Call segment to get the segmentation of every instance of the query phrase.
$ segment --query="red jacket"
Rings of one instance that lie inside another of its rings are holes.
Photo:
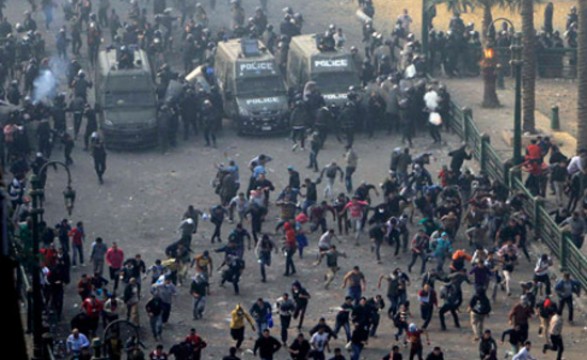
[[[536,144],[531,144],[527,146],[526,151],[527,155],[526,156],[527,159],[538,159],[542,158],[542,155],[540,147]]]
[[[89,317],[91,317],[95,318],[99,317],[103,309],[103,304],[100,300],[90,298],[86,298],[83,302],[82,304],[82,308]]]

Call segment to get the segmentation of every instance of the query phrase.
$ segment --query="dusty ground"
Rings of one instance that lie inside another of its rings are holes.
[[[72,168],[77,199],[72,221],[85,220],[89,240],[101,235],[108,243],[117,240],[128,256],[140,252],[148,264],[163,256],[163,248],[178,236],[175,231],[181,215],[189,203],[205,210],[218,201],[210,186],[215,162],[226,162],[226,156],[235,159],[241,167],[242,178],[247,178],[246,162],[258,153],[268,153],[276,159],[269,165],[269,177],[280,190],[286,182],[286,165],[294,165],[305,176],[316,176],[304,170],[307,160],[307,152],[290,153],[290,144],[284,137],[262,138],[237,138],[230,129],[219,140],[219,149],[203,148],[201,138],[181,144],[179,148],[164,155],[154,151],[138,153],[109,153],[105,185],[99,186],[92,169],[91,158],[77,146],[74,156],[75,164]],[[241,283],[242,294],[235,297],[230,288],[218,288],[218,274],[213,277],[212,291],[204,319],[197,322],[191,321],[191,302],[186,288],[181,288],[171,319],[171,324],[165,328],[163,344],[168,347],[195,325],[210,344],[204,358],[219,359],[231,343],[228,334],[228,313],[238,301],[248,308],[258,296],[272,300],[288,289],[293,278],[282,277],[283,257],[278,255],[269,271],[267,284],[260,284],[258,271],[252,252],[246,252],[247,267]],[[375,288],[377,277],[397,266],[405,267],[407,257],[393,258],[388,247],[383,248],[384,265],[377,265],[365,242],[357,248],[351,245],[349,238],[344,237],[340,248],[349,254],[349,259],[341,259],[342,270],[329,292],[323,291],[321,284],[324,268],[311,267],[316,251],[316,236],[311,236],[307,255],[303,260],[295,259],[298,270],[297,278],[307,287],[312,295],[304,330],[308,329],[322,315],[333,325],[334,314],[329,308],[340,305],[345,293],[338,288],[342,273],[358,263],[367,274],[368,296],[386,292]],[[331,21],[344,27],[349,37],[349,43],[357,43],[360,32],[354,13],[354,3],[330,0],[322,2],[289,2],[306,17],[306,32],[322,31]],[[401,145],[398,138],[379,135],[373,141],[358,135],[356,148],[360,159],[359,171],[355,176],[356,182],[364,180],[377,184],[385,177],[391,149]],[[461,314],[463,329],[455,330],[450,320],[448,333],[440,333],[438,319],[434,318],[430,327],[432,344],[442,346],[448,359],[470,360],[477,357],[477,345],[473,343],[465,314]],[[61,195],[65,181],[63,172],[49,174],[47,189],[46,218],[49,223],[55,223],[65,215]],[[578,325],[565,328],[566,359],[580,359],[586,348],[580,341],[585,338],[585,314],[577,313]],[[392,346],[392,324],[383,318],[378,339],[373,339],[363,354],[364,359],[378,359]],[[520,293],[516,287],[512,298],[500,294],[488,325],[497,335],[507,327],[505,315]],[[434,175],[446,161],[446,152],[461,141],[452,137],[446,137],[450,145],[432,149],[437,159],[430,167]],[[319,157],[320,166],[333,159],[341,161],[342,146],[331,139]],[[194,241],[196,250],[213,249],[209,242],[212,226],[204,221]],[[390,13],[393,20],[406,4],[418,8],[418,2],[390,1],[387,5],[394,11],[377,8],[378,14]],[[277,24],[286,1],[270,1],[270,15],[273,23]],[[66,306],[68,316],[75,314],[77,297],[74,287],[69,285]],[[226,17],[228,1],[220,0],[216,14],[212,15],[213,23],[222,23]],[[532,266],[523,261],[513,277],[516,281],[529,279]],[[13,19],[20,19],[26,3],[19,2],[7,10]],[[431,142],[425,133],[415,142],[417,150],[424,151]],[[415,274],[409,291],[412,304],[417,304],[415,296],[419,279]],[[537,344],[541,343],[536,333],[537,321],[531,323],[531,339]],[[276,212],[273,208],[265,228],[270,230],[275,224]],[[148,332],[144,331],[144,342],[150,350],[155,345]],[[87,265],[72,272],[74,279],[89,269]],[[122,15],[127,3],[112,1]],[[247,329],[246,349],[252,346],[251,331]],[[420,322],[417,306],[412,306],[414,321]],[[246,7],[256,6],[258,1],[244,0]],[[465,286],[465,300],[471,296],[470,288]],[[288,357],[281,351],[275,359],[281,360]],[[225,237],[231,227],[227,224],[222,231]],[[143,311],[140,317],[145,324],[146,316]],[[52,39],[53,31],[46,33],[48,39]],[[60,158],[60,151],[56,149],[54,157]],[[220,256],[213,256],[217,265],[220,261]],[[377,15],[375,21],[387,21]],[[290,329],[290,337],[295,335],[294,329]],[[333,345],[344,346],[340,340]],[[41,25],[41,13],[36,16]],[[343,190],[339,182],[336,190]],[[506,347],[501,346],[500,357]],[[465,245],[459,239],[457,246]],[[58,14],[57,25],[62,20]]]

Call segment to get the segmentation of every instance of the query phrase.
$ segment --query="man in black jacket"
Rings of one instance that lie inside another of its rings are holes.
[[[460,170],[465,160],[471,160],[473,155],[467,152],[467,145],[465,144],[459,148],[448,153],[451,158],[450,168],[454,174],[460,175]]]
[[[273,360],[273,355],[281,348],[281,344],[279,342],[276,338],[271,336],[268,328],[262,331],[262,336],[257,339],[254,346],[253,352],[256,357],[258,351],[261,360]]]

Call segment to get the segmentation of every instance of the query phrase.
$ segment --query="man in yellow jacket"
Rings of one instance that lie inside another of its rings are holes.
[[[245,318],[251,326],[253,331],[256,331],[252,317],[242,308],[240,304],[237,304],[235,308],[231,313],[230,334],[233,340],[237,341],[236,348],[239,349],[244,339],[245,325]]]

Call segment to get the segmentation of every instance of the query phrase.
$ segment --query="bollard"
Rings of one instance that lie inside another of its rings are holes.
[[[554,130],[560,130],[560,123],[559,112],[559,108],[557,105],[553,105],[551,109],[551,129]]]

